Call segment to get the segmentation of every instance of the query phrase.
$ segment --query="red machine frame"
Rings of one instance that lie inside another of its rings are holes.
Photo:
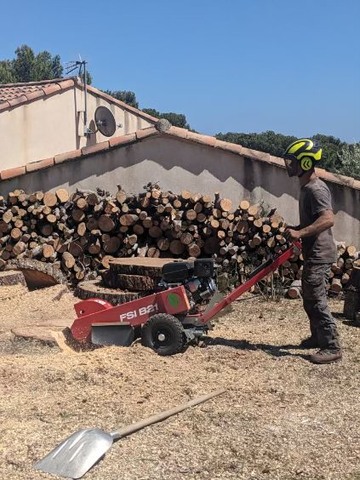
[[[190,304],[184,286],[177,286],[122,304],[115,306],[106,301],[94,298],[79,302],[74,306],[77,316],[71,328],[71,333],[76,340],[87,343],[91,341],[91,332],[94,325],[112,326],[117,325],[129,325],[135,328],[144,325],[154,314],[165,313],[181,318],[182,322],[198,326],[205,326],[217,314],[224,308],[250,289],[254,285],[291,258],[295,248],[299,249],[301,244],[295,243],[277,257],[266,262],[255,270],[247,281],[240,285],[207,311],[197,314],[187,314],[190,310]]]

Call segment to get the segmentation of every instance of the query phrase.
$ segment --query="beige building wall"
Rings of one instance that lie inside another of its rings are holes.
[[[176,193],[184,189],[205,194],[219,192],[222,197],[230,198],[235,206],[243,199],[248,199],[254,203],[261,203],[269,209],[275,207],[289,224],[298,224],[298,197],[299,191],[297,179],[289,179],[285,169],[270,163],[245,158],[223,150],[181,140],[167,135],[150,137],[142,141],[77,160],[72,160],[48,169],[32,173],[0,183],[0,194],[5,194],[15,188],[22,188],[28,192],[43,189],[49,190],[63,187],[73,191],[77,188],[94,190],[98,187],[115,193],[119,184],[129,193],[140,193],[148,182],[159,182],[162,189],[170,190]],[[329,182],[328,184],[333,194],[336,219],[334,231],[336,239],[360,247],[360,191],[355,189]]]
[[[0,121],[1,140],[0,145],[0,170],[23,166],[30,162],[55,156],[57,154],[74,150],[109,139],[98,132],[85,136],[85,126],[84,122],[85,100],[84,91],[78,87],[68,90],[24,104],[12,109],[1,112]],[[96,95],[88,90],[87,95],[87,125],[95,132],[96,128],[93,120],[96,108],[101,105],[110,109],[118,126],[113,136],[124,135],[152,125],[150,121],[122,108],[118,105]]]

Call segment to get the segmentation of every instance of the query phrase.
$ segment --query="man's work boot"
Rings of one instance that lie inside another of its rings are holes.
[[[316,337],[315,336],[311,336],[301,341],[299,345],[299,348],[303,349],[307,349],[318,348],[320,347],[319,343]]]
[[[341,360],[342,356],[342,353],[340,349],[337,350],[333,349],[320,349],[318,352],[310,356],[309,359],[312,363],[321,364],[326,364],[334,362]]]

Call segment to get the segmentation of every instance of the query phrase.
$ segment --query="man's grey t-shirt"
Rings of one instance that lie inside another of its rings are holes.
[[[326,210],[332,210],[332,202],[330,190],[324,182],[318,178],[315,178],[302,187],[300,193],[299,205],[300,223],[300,229],[312,224],[318,218],[320,213]],[[328,229],[316,236],[306,237],[302,239],[302,247],[304,260],[314,263],[332,263],[336,261],[336,248],[331,229]]]

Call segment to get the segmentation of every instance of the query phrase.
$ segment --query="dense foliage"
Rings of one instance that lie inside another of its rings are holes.
[[[0,84],[49,80],[63,77],[63,69],[59,55],[52,56],[47,50],[36,54],[28,45],[23,45],[15,50],[16,57],[12,59],[0,60]],[[348,144],[335,137],[321,134],[317,134],[310,138],[318,141],[323,149],[322,167],[332,172],[360,178],[360,143],[354,144]],[[245,147],[264,152],[281,157],[286,147],[297,137],[284,135],[271,131],[260,133],[239,133],[235,132],[219,133],[215,137],[225,141],[243,145]],[[160,112],[152,108],[142,108],[144,112],[158,118],[166,118],[172,125],[182,128],[191,129],[185,115],[172,112]],[[107,94],[126,103],[132,107],[139,108],[135,93],[131,91],[112,90],[104,90]],[[86,71],[87,83],[91,83],[91,74]]]
[[[25,44],[15,50],[16,58],[11,60],[4,60],[0,61],[0,84],[9,83],[27,82],[36,81],[49,80],[62,77],[63,71],[59,55],[52,56],[49,52],[45,51],[41,52],[36,55],[30,47]]]
[[[296,140],[296,137],[277,134],[271,130],[263,133],[241,133],[229,132],[224,134],[220,133],[215,135],[217,139],[233,143],[239,144],[247,148],[265,152],[275,156],[281,156],[290,143]]]
[[[147,108],[143,109],[143,111],[148,114],[158,118],[162,118],[166,119],[174,126],[187,129],[190,129],[190,125],[187,122],[186,116],[182,114],[179,114],[171,112],[165,113],[161,113],[154,109],[146,109]]]
[[[350,144],[352,145],[345,144],[342,149],[339,155],[341,165],[340,169],[342,174],[350,176],[355,178],[360,179],[360,143]]]
[[[139,108],[135,93],[131,91],[116,91],[106,90],[103,92],[135,108]]]
[[[317,134],[309,138],[318,142],[323,147],[323,156],[320,168],[324,168],[334,173],[352,176],[356,178],[360,178],[360,144],[349,145],[336,137],[319,134]],[[215,134],[216,138],[233,143],[239,144],[245,147],[271,154],[271,155],[281,157],[287,146],[298,138],[291,136],[287,136],[270,131],[260,133],[236,133],[232,132]]]

